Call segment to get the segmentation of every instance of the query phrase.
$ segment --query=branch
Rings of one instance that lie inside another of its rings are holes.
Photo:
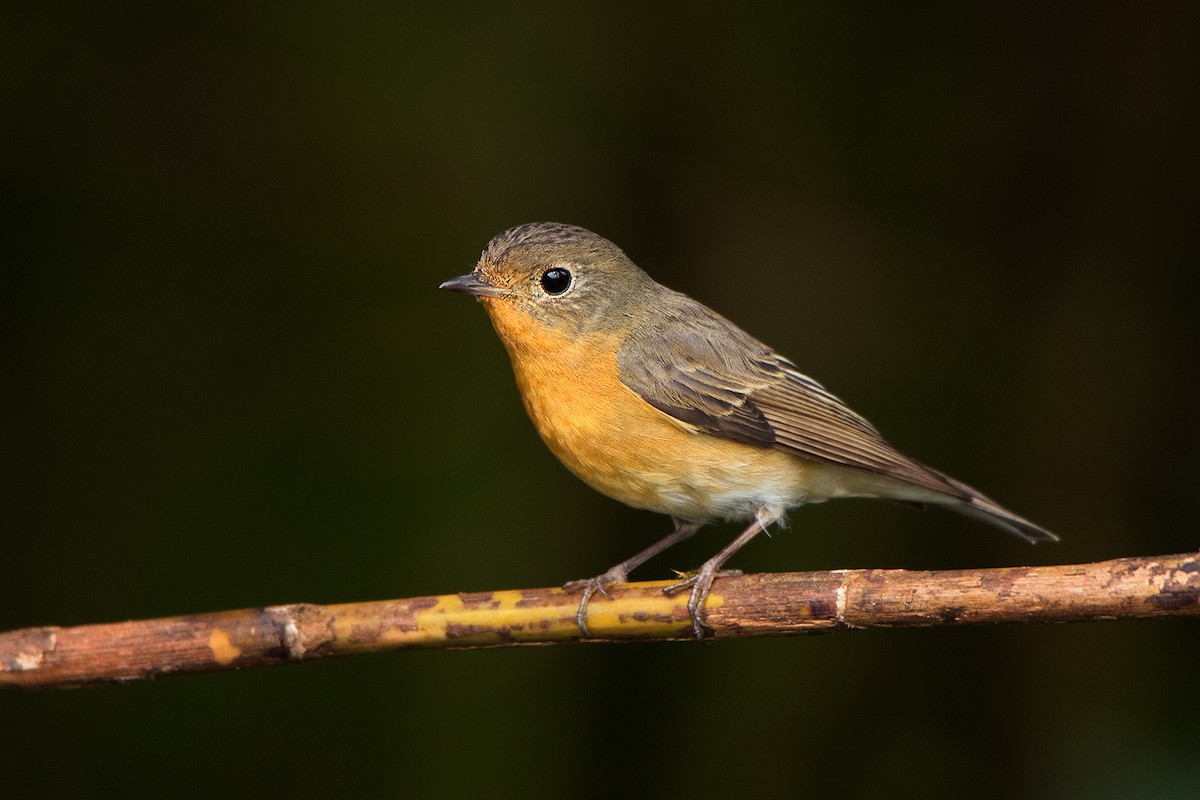
[[[0,634],[0,687],[62,687],[153,678],[161,675],[263,666],[355,653],[415,648],[477,648],[582,641],[575,619],[578,595],[555,588],[473,593],[324,606],[299,604],[149,620],[62,628],[32,628]],[[1200,552],[1168,556],[1130,558],[1080,565],[941,571],[870,570],[760,574],[717,579],[708,600],[706,620],[718,638],[819,633],[879,627],[978,624],[1010,622],[1070,622],[1200,615]],[[589,641],[684,640],[692,638],[685,597],[663,595],[665,581],[625,584],[611,590],[611,599],[596,597],[588,610]]]

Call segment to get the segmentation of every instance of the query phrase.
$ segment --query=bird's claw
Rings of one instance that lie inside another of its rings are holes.
[[[706,565],[690,573],[677,572],[683,580],[662,588],[662,593],[672,595],[687,589],[691,590],[687,603],[687,607],[692,624],[694,638],[703,642],[713,635],[715,631],[704,621],[704,608],[714,580],[719,577],[735,577],[745,574],[740,570],[717,570]]]
[[[586,579],[573,580],[564,584],[562,588],[568,592],[582,591],[581,599],[577,608],[576,621],[581,633],[584,638],[589,638],[590,634],[586,622],[586,614],[589,603],[597,592],[610,600],[609,588],[616,584],[626,582],[627,574],[622,571],[610,570],[602,575]]]

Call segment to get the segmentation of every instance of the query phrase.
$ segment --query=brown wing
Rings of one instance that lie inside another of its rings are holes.
[[[816,382],[800,373],[792,364],[718,314],[678,293],[674,310],[651,317],[650,322],[628,336],[618,355],[620,381],[661,412],[719,436],[756,445],[776,447],[803,457],[883,475],[966,500],[971,496],[954,482],[896,451],[872,425]]]

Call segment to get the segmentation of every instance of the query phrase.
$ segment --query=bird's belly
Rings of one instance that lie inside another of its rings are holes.
[[[587,375],[573,374],[569,379],[551,380],[545,375],[516,374],[527,409],[547,446],[575,474],[599,492],[631,506],[698,522],[714,519],[748,519],[765,509],[777,515],[807,500],[811,483],[810,464],[772,448],[753,446],[687,428],[651,406],[619,382],[614,365],[612,370],[589,370]]]
[[[630,506],[672,515],[677,518],[699,522],[715,519],[748,519],[764,508],[778,514],[806,500],[802,469],[796,460],[778,451],[724,440],[705,433],[692,433],[677,429],[660,438],[644,426],[636,435],[623,430],[612,434],[594,432],[580,436],[562,427],[542,431],[548,446],[570,470],[595,489]]]

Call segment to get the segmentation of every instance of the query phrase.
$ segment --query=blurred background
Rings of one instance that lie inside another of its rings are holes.
[[[303,601],[325,603],[549,585],[598,573],[666,533],[668,519],[627,509],[583,486],[551,457],[524,416],[504,353],[479,305],[435,287],[466,271],[494,233],[527,220],[571,221],[609,237],[658,280],[706,302],[791,358],[874,422],[901,449],[972,484],[1064,538],[1039,548],[957,515],[854,500],[798,510],[788,531],[744,549],[734,566],[773,571],[864,567],[957,568],[1080,562],[1196,549],[1197,206],[1200,12],[1183,2],[1124,5],[779,5],[437,4],[148,8],[9,6],[0,15],[0,158],[4,211],[0,394],[0,630],[46,624],[70,625]],[[1196,622],[1173,620],[1088,625],[884,631],[795,639],[400,653],[85,690],[0,694],[0,773],[11,796],[495,796],[805,796],[1190,797],[1200,779]],[[736,532],[716,526],[643,568],[646,580],[698,565]]]

